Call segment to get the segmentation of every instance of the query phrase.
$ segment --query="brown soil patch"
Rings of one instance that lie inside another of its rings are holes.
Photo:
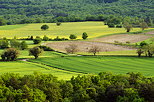
[[[67,42],[57,42],[47,43],[46,46],[48,46],[56,50],[60,51],[64,51],[65,53],[65,48],[69,46],[70,44],[74,44],[78,46],[79,53],[80,52],[86,52],[93,46],[98,46],[100,48],[101,52],[114,51],[128,50],[132,50],[132,49],[125,47],[117,45],[112,44],[108,44],[99,42],[95,42],[81,41],[71,41]]]
[[[143,35],[139,34],[123,34],[119,35],[113,35],[100,38],[97,38],[92,41],[106,42],[110,43],[114,43],[114,41],[123,42],[121,43],[126,43],[128,40],[130,43],[134,43],[142,41],[152,37],[154,37],[153,35],[145,35],[141,34]]]
[[[147,32],[144,34],[154,34],[154,31],[149,31],[151,32]]]

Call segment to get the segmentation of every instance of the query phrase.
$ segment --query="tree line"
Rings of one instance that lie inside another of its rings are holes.
[[[97,75],[81,75],[83,76],[78,75],[77,77],[73,77],[69,80],[63,81],[65,80],[59,80],[54,76],[50,74],[44,74],[36,72],[33,73],[35,74],[29,75],[24,75],[20,76],[19,74],[9,73],[7,73],[0,75],[0,101],[3,102],[153,102],[154,92],[154,82],[153,78],[148,78],[144,76],[140,73],[135,73],[131,72],[124,75],[119,74],[119,75],[107,72],[102,72]]]

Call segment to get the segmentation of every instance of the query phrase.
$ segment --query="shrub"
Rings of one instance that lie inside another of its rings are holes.
[[[47,46],[37,46],[40,48],[44,50],[45,51],[55,51],[53,49]]]
[[[46,30],[50,28],[49,27],[48,25],[42,25],[41,28],[42,30]]]
[[[23,40],[20,44],[20,49],[23,50],[28,48],[28,46],[26,42],[24,41]]]
[[[43,41],[48,41],[50,39],[45,35],[44,34]]]
[[[109,28],[114,28],[116,26],[112,23],[109,23],[107,24]]]
[[[130,44],[130,41],[126,41],[126,44]]]
[[[5,50],[1,56],[2,60],[6,60],[11,61],[12,59],[12,61],[17,59],[18,55],[19,55],[19,51],[17,49],[13,48],[9,48]]]
[[[33,40],[34,44],[38,44],[41,43],[42,39],[40,38],[36,38],[34,39]]]
[[[36,60],[39,56],[43,51],[43,50],[38,47],[34,47],[29,50],[29,55],[33,55],[35,58]]]
[[[124,26],[120,25],[116,25],[116,28],[122,28]]]
[[[59,26],[61,25],[61,22],[57,22],[56,25]]]
[[[82,35],[82,37],[83,39],[87,39],[88,36],[86,32],[85,31]]]
[[[76,39],[78,37],[76,35],[72,34],[70,34],[69,38],[72,39]]]
[[[8,40],[0,40],[0,47],[1,49],[8,48],[9,47],[9,43]]]

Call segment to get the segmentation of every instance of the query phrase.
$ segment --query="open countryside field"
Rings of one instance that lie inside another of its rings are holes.
[[[104,71],[108,71],[116,73],[124,74],[128,72],[140,72],[147,76],[153,76],[154,74],[153,65],[154,67],[153,58],[145,58],[131,57],[127,57],[130,55],[137,56],[136,49],[131,48],[118,45],[110,44],[106,44],[109,43],[113,43],[115,40],[120,42],[124,42],[129,41],[132,43],[137,42],[148,39],[153,37],[152,33],[146,35],[142,34],[120,34],[126,32],[124,28],[109,28],[102,23],[104,22],[73,22],[69,23],[64,23],[60,26],[58,26],[54,23],[48,23],[50,29],[46,31],[39,30],[43,23],[39,24],[28,24],[18,25],[0,26],[0,37],[12,38],[15,36],[19,38],[30,36],[42,36],[46,35],[54,39],[56,36],[68,38],[69,34],[76,34],[80,40],[83,32],[87,32],[90,39],[85,41],[60,41],[56,42],[52,41],[43,42],[39,44],[35,45],[32,40],[25,40],[30,48],[43,44],[45,44],[58,51],[64,51],[65,53],[65,48],[70,44],[78,44],[79,50],[76,54],[87,55],[93,55],[87,52],[90,47],[94,45],[101,47],[101,52],[97,55],[119,55],[121,56],[111,56],[107,57],[97,56],[79,56],[81,57],[76,56],[72,57],[65,54],[54,52],[48,51],[44,51],[38,59],[34,61],[33,56],[29,56],[28,50],[21,50],[20,53],[19,60],[12,62],[0,62],[0,74],[9,72],[20,73],[21,75],[30,74],[34,72],[50,73],[56,76],[60,79],[69,79],[73,76],[84,73],[90,73],[95,74]],[[133,32],[142,30],[139,28],[135,28],[131,31]],[[0,49],[0,53],[4,52]],[[120,55],[126,56],[124,58]],[[111,35],[114,34],[118,34],[120,35]],[[106,41],[107,43],[101,43]]]
[[[81,36],[83,32],[87,32],[90,39],[91,38],[98,37],[100,36],[119,33],[124,33],[127,31],[123,28],[107,28],[109,27],[103,24],[105,23],[101,22],[71,22],[67,23],[62,23],[62,25],[57,27],[55,23],[44,23],[32,24],[14,25],[0,26],[0,37],[14,38],[13,37],[15,36],[19,38],[30,36],[39,36],[44,37],[42,36],[46,35],[52,38],[55,38],[56,36],[68,38],[70,34],[74,34],[78,36],[78,39],[81,39]],[[47,29],[49,30],[43,31],[39,28],[44,24],[50,25],[48,26],[51,28]],[[140,31],[142,29],[138,28],[133,28],[132,32]]]
[[[113,43],[115,42],[113,41],[117,41],[120,42],[125,43],[129,41],[130,43],[134,43],[142,41],[150,38],[154,37],[154,35],[150,35],[146,34],[147,35],[143,34],[120,34],[118,35],[113,35],[100,38],[93,39],[92,41],[102,42]]]
[[[93,46],[98,46],[100,48],[100,52],[116,51],[133,50],[132,49],[132,48],[120,46],[119,45],[109,44],[98,42],[83,41],[69,41],[67,42],[55,42],[47,43],[46,46],[48,46],[56,50],[66,52],[65,48],[69,46],[71,44],[77,45],[78,52],[86,52]]]
[[[129,72],[140,72],[147,76],[153,76],[154,74],[154,67],[153,69],[154,63],[153,64],[154,60],[153,58],[148,58],[142,57],[144,58],[133,57],[111,56],[81,56],[77,57],[69,57],[55,58],[51,58],[45,59],[47,58],[41,58],[37,60],[30,60],[39,63],[43,63],[47,65],[49,65],[62,69],[72,71],[87,73],[91,73],[95,74],[101,72],[113,72],[117,74],[123,74]]]

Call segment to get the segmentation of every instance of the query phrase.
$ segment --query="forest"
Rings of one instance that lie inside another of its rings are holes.
[[[154,12],[153,9],[154,1],[152,0],[21,0],[1,0],[0,3],[0,17],[5,19],[7,20],[7,24],[13,24],[34,23],[50,22],[48,23],[60,21],[58,22],[82,21],[86,21],[97,20],[101,21],[105,19],[107,17],[113,15],[113,16],[122,17],[136,17],[146,19],[153,19]]]
[[[54,76],[50,74],[46,74],[38,73],[35,72],[34,74],[21,76],[18,74],[7,73],[2,75],[0,75],[0,101],[3,102],[148,102],[153,102],[154,98],[154,93],[153,95],[154,89],[154,79],[152,78],[148,78],[139,73],[128,73],[124,75],[117,75],[112,73],[106,72],[102,72],[97,75],[91,75],[72,77],[69,81],[59,80]]]

